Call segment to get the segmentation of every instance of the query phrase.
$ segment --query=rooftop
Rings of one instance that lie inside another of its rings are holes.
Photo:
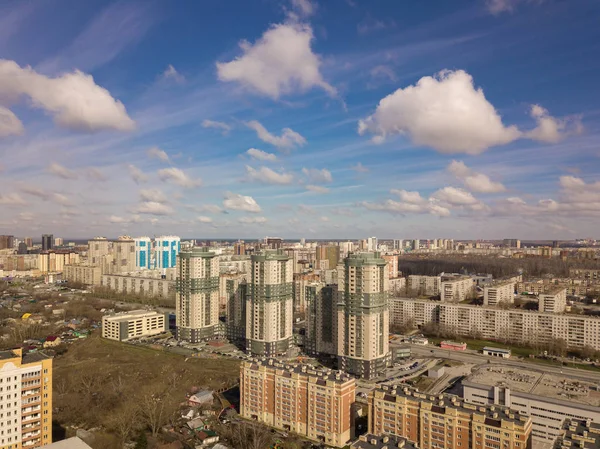
[[[395,448],[416,449],[418,446],[406,439],[398,436],[390,435],[377,436],[372,434],[366,434],[360,436],[358,441],[352,444],[351,448],[362,449],[383,449],[385,448],[390,449]]]
[[[490,386],[502,386],[510,388],[513,393],[521,392],[539,396],[595,406],[600,406],[600,392],[596,382],[580,379],[529,369],[524,369],[499,365],[488,365],[480,368],[467,378],[467,382]]]
[[[327,369],[317,369],[310,365],[302,364],[288,364],[280,362],[274,359],[264,358],[261,359],[256,358],[243,362],[245,366],[249,366],[255,370],[262,366],[264,367],[282,371],[284,375],[300,374],[318,378],[318,380],[331,381],[338,383],[345,383],[349,381],[354,381],[354,379],[344,372]]]
[[[132,310],[134,311],[121,312],[114,314],[106,315],[102,318],[110,319],[112,321],[128,321],[134,318],[139,318],[145,316],[152,316],[163,315],[163,313],[157,311],[151,310]]]
[[[32,352],[24,354],[22,358],[22,364],[29,364],[39,362],[43,360],[50,359],[51,359],[51,357],[43,352],[37,351],[39,352]]]
[[[572,420],[565,420],[563,427],[564,434],[557,439],[555,447],[557,449],[573,449],[577,448],[592,449],[600,449],[600,423],[595,423],[590,421]]]
[[[12,351],[10,350],[3,350],[5,351],[0,351],[0,360],[6,360],[18,357],[19,356]]]
[[[83,441],[83,440],[78,437],[74,437],[64,440],[53,443],[46,447],[46,449],[90,449],[92,448]]]

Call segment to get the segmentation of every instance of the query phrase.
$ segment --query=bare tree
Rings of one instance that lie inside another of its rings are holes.
[[[140,423],[139,407],[132,401],[127,401],[111,415],[110,426],[119,437],[122,445],[124,445],[132,436]]]

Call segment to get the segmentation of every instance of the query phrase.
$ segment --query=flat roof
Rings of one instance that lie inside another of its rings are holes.
[[[327,380],[342,384],[350,381],[354,381],[354,378],[349,376],[347,373],[340,371],[325,369],[319,369],[307,364],[278,362],[278,360],[269,358],[263,358],[261,359],[256,358],[242,362],[243,364],[251,369],[256,370],[261,366],[276,370],[282,371],[284,376],[294,373],[317,378],[317,381],[327,381]]]
[[[78,437],[73,437],[65,440],[60,441],[53,443],[45,447],[48,449],[93,449],[82,440]]]
[[[597,382],[580,379],[536,370],[503,365],[489,365],[480,367],[467,378],[467,382],[488,386],[504,386],[509,388],[514,392],[521,392],[539,396],[595,406],[600,406],[600,393]]]
[[[22,364],[27,364],[39,362],[46,359],[50,359],[51,357],[43,352],[32,352],[24,354],[22,358]]]
[[[3,350],[5,351],[0,351],[0,360],[5,360],[14,358],[19,357],[11,350]]]
[[[405,438],[393,435],[383,435],[365,434],[360,436],[358,441],[354,442],[351,446],[352,448],[361,449],[382,449],[387,448],[389,449],[394,448],[415,449],[419,447]]]
[[[117,321],[119,322],[124,321],[128,321],[132,319],[138,318],[149,315],[160,316],[165,314],[158,311],[150,310],[135,310],[126,312],[121,312],[114,314],[106,315],[103,317],[112,321]]]
[[[563,427],[563,435],[557,439],[555,447],[558,449],[569,449],[573,448],[596,449],[600,449],[600,424],[592,422],[591,420],[586,421],[576,420],[565,420]]]

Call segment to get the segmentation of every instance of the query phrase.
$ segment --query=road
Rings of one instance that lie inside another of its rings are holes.
[[[425,346],[419,345],[411,345],[411,350],[414,357],[434,357],[459,361],[465,363],[471,363],[477,365],[486,364],[489,360],[495,364],[499,364],[521,368],[546,372],[559,375],[567,376],[581,380],[588,380],[600,381],[600,372],[596,372],[563,366],[555,366],[548,364],[539,364],[510,358],[508,359],[497,357],[492,358],[484,355],[471,352],[451,351],[442,349],[429,345]]]

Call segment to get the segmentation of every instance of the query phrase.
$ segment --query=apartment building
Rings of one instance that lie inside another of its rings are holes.
[[[294,274],[293,279],[294,279],[293,286],[293,305],[295,313],[305,313],[306,311],[307,302],[305,294],[307,286],[320,281],[321,279],[320,275],[316,273],[307,273],[303,274]]]
[[[580,348],[587,346],[600,350],[600,318],[582,315],[559,314],[517,309],[503,309],[462,304],[452,304],[426,300],[415,300],[407,298],[390,298],[392,324],[401,325],[409,321],[418,327],[428,323],[433,323],[454,331],[458,335],[466,336],[476,335],[484,339],[497,339],[501,336],[514,343],[543,344],[553,339],[564,339],[569,347]]]
[[[242,255],[219,255],[219,267],[220,273],[243,273],[250,274],[251,270],[251,260],[250,256]]]
[[[388,270],[388,276],[390,279],[397,278],[398,276],[398,255],[394,254],[392,255],[383,255],[382,258],[386,261]]]
[[[246,326],[246,312],[248,288],[248,277],[250,276],[245,273],[239,273],[237,274],[221,274],[220,280],[224,282],[222,294],[225,298],[226,316],[226,334],[229,341],[236,343],[245,348]]]
[[[100,286],[114,291],[120,293],[136,295],[152,298],[161,298],[165,299],[174,298],[176,283],[171,279],[163,278],[158,271],[152,270],[128,274],[105,274],[100,277]]]
[[[364,434],[359,436],[359,439],[350,446],[353,449],[391,449],[395,448],[402,449],[419,449],[418,445],[404,438],[392,435],[382,435]]]
[[[125,273],[135,271],[136,267],[136,261],[135,242],[130,236],[121,236],[112,242],[112,253],[113,257],[112,264],[110,268],[110,273]]]
[[[409,275],[407,283],[407,291],[413,294],[416,294],[420,296],[436,296],[440,294],[441,284],[441,276]]]
[[[320,245],[316,247],[315,256],[316,254],[316,269],[323,270],[332,269],[336,268],[340,260],[340,247],[337,245]]]
[[[246,335],[247,351],[252,354],[269,357],[287,352],[292,341],[293,323],[293,262],[283,250],[265,250],[257,254],[252,255],[252,269],[246,306]]]
[[[508,407],[516,412],[532,416],[532,436],[535,442],[550,445],[563,433],[563,421],[572,419],[600,421],[600,399],[597,394],[597,382],[593,380],[575,379],[534,369],[508,368],[500,365],[481,366],[462,382],[464,401],[478,405],[499,405]]]
[[[355,399],[356,381],[344,373],[328,370],[317,370],[308,365],[289,365],[280,363],[272,359],[242,361],[240,372],[240,413],[242,417],[259,421],[272,427],[296,433],[311,440],[335,447],[343,447],[352,437],[352,426],[351,409]]]
[[[484,305],[493,307],[502,304],[514,304],[514,298],[515,282],[503,282],[495,283],[491,285],[484,287]]]
[[[577,448],[592,449],[600,449],[600,423],[594,422],[591,420],[584,420],[566,419],[563,425],[563,430],[561,435],[557,440],[554,446],[554,449],[573,449]]]
[[[37,448],[48,445],[52,442],[52,359],[41,352],[23,354],[22,348],[0,351],[0,448],[6,449]]]
[[[389,282],[386,263],[378,252],[363,252],[351,254],[338,269],[337,328],[337,344],[338,368],[355,375],[369,379],[382,374],[390,362],[389,341],[389,306],[388,302]]]
[[[50,250],[38,254],[38,268],[42,274],[57,272],[63,272],[65,265],[79,264],[79,254],[73,251],[65,250]]]
[[[544,293],[540,293],[538,296],[539,305],[538,310],[542,312],[553,313],[564,313],[566,309],[567,302],[566,301],[567,290],[563,287],[557,287]]]
[[[63,279],[68,280],[66,281],[81,283],[87,285],[101,285],[102,277],[102,271],[100,266],[74,265],[65,265],[63,272]]]
[[[154,239],[154,252],[155,268],[159,269],[170,268],[176,267],[177,257],[181,249],[180,237],[174,236],[161,236]]]
[[[469,276],[450,276],[448,277],[442,276],[440,287],[440,298],[442,302],[458,303],[467,299],[467,296],[473,292],[474,286],[473,279]]]
[[[168,314],[160,313],[156,311],[141,310],[132,311],[103,316],[102,321],[102,337],[105,338],[118,341],[127,341],[135,338],[146,337],[163,333],[169,330],[169,321]]]
[[[305,293],[307,305],[306,314],[306,324],[305,347],[307,352],[313,354],[336,354],[337,344],[337,312],[336,295],[337,291],[335,285],[326,285],[323,283],[315,282],[305,287]]]
[[[153,268],[152,259],[152,240],[146,236],[134,238],[135,250],[135,265],[137,269],[149,269]]]
[[[183,251],[178,254],[176,273],[176,338],[194,343],[213,337],[217,334],[219,322],[219,263],[215,253],[204,247]]]
[[[90,265],[95,266],[101,266],[102,258],[110,253],[110,243],[108,239],[104,237],[96,237],[88,241],[87,261]]]
[[[477,406],[463,402],[456,396],[446,394],[436,395],[428,395],[407,387],[395,386],[384,386],[372,391],[368,399],[369,433],[377,435],[389,434],[403,437],[418,444],[422,449],[527,449],[531,447],[531,436],[532,422],[529,416],[516,413],[505,407],[495,406]]]

